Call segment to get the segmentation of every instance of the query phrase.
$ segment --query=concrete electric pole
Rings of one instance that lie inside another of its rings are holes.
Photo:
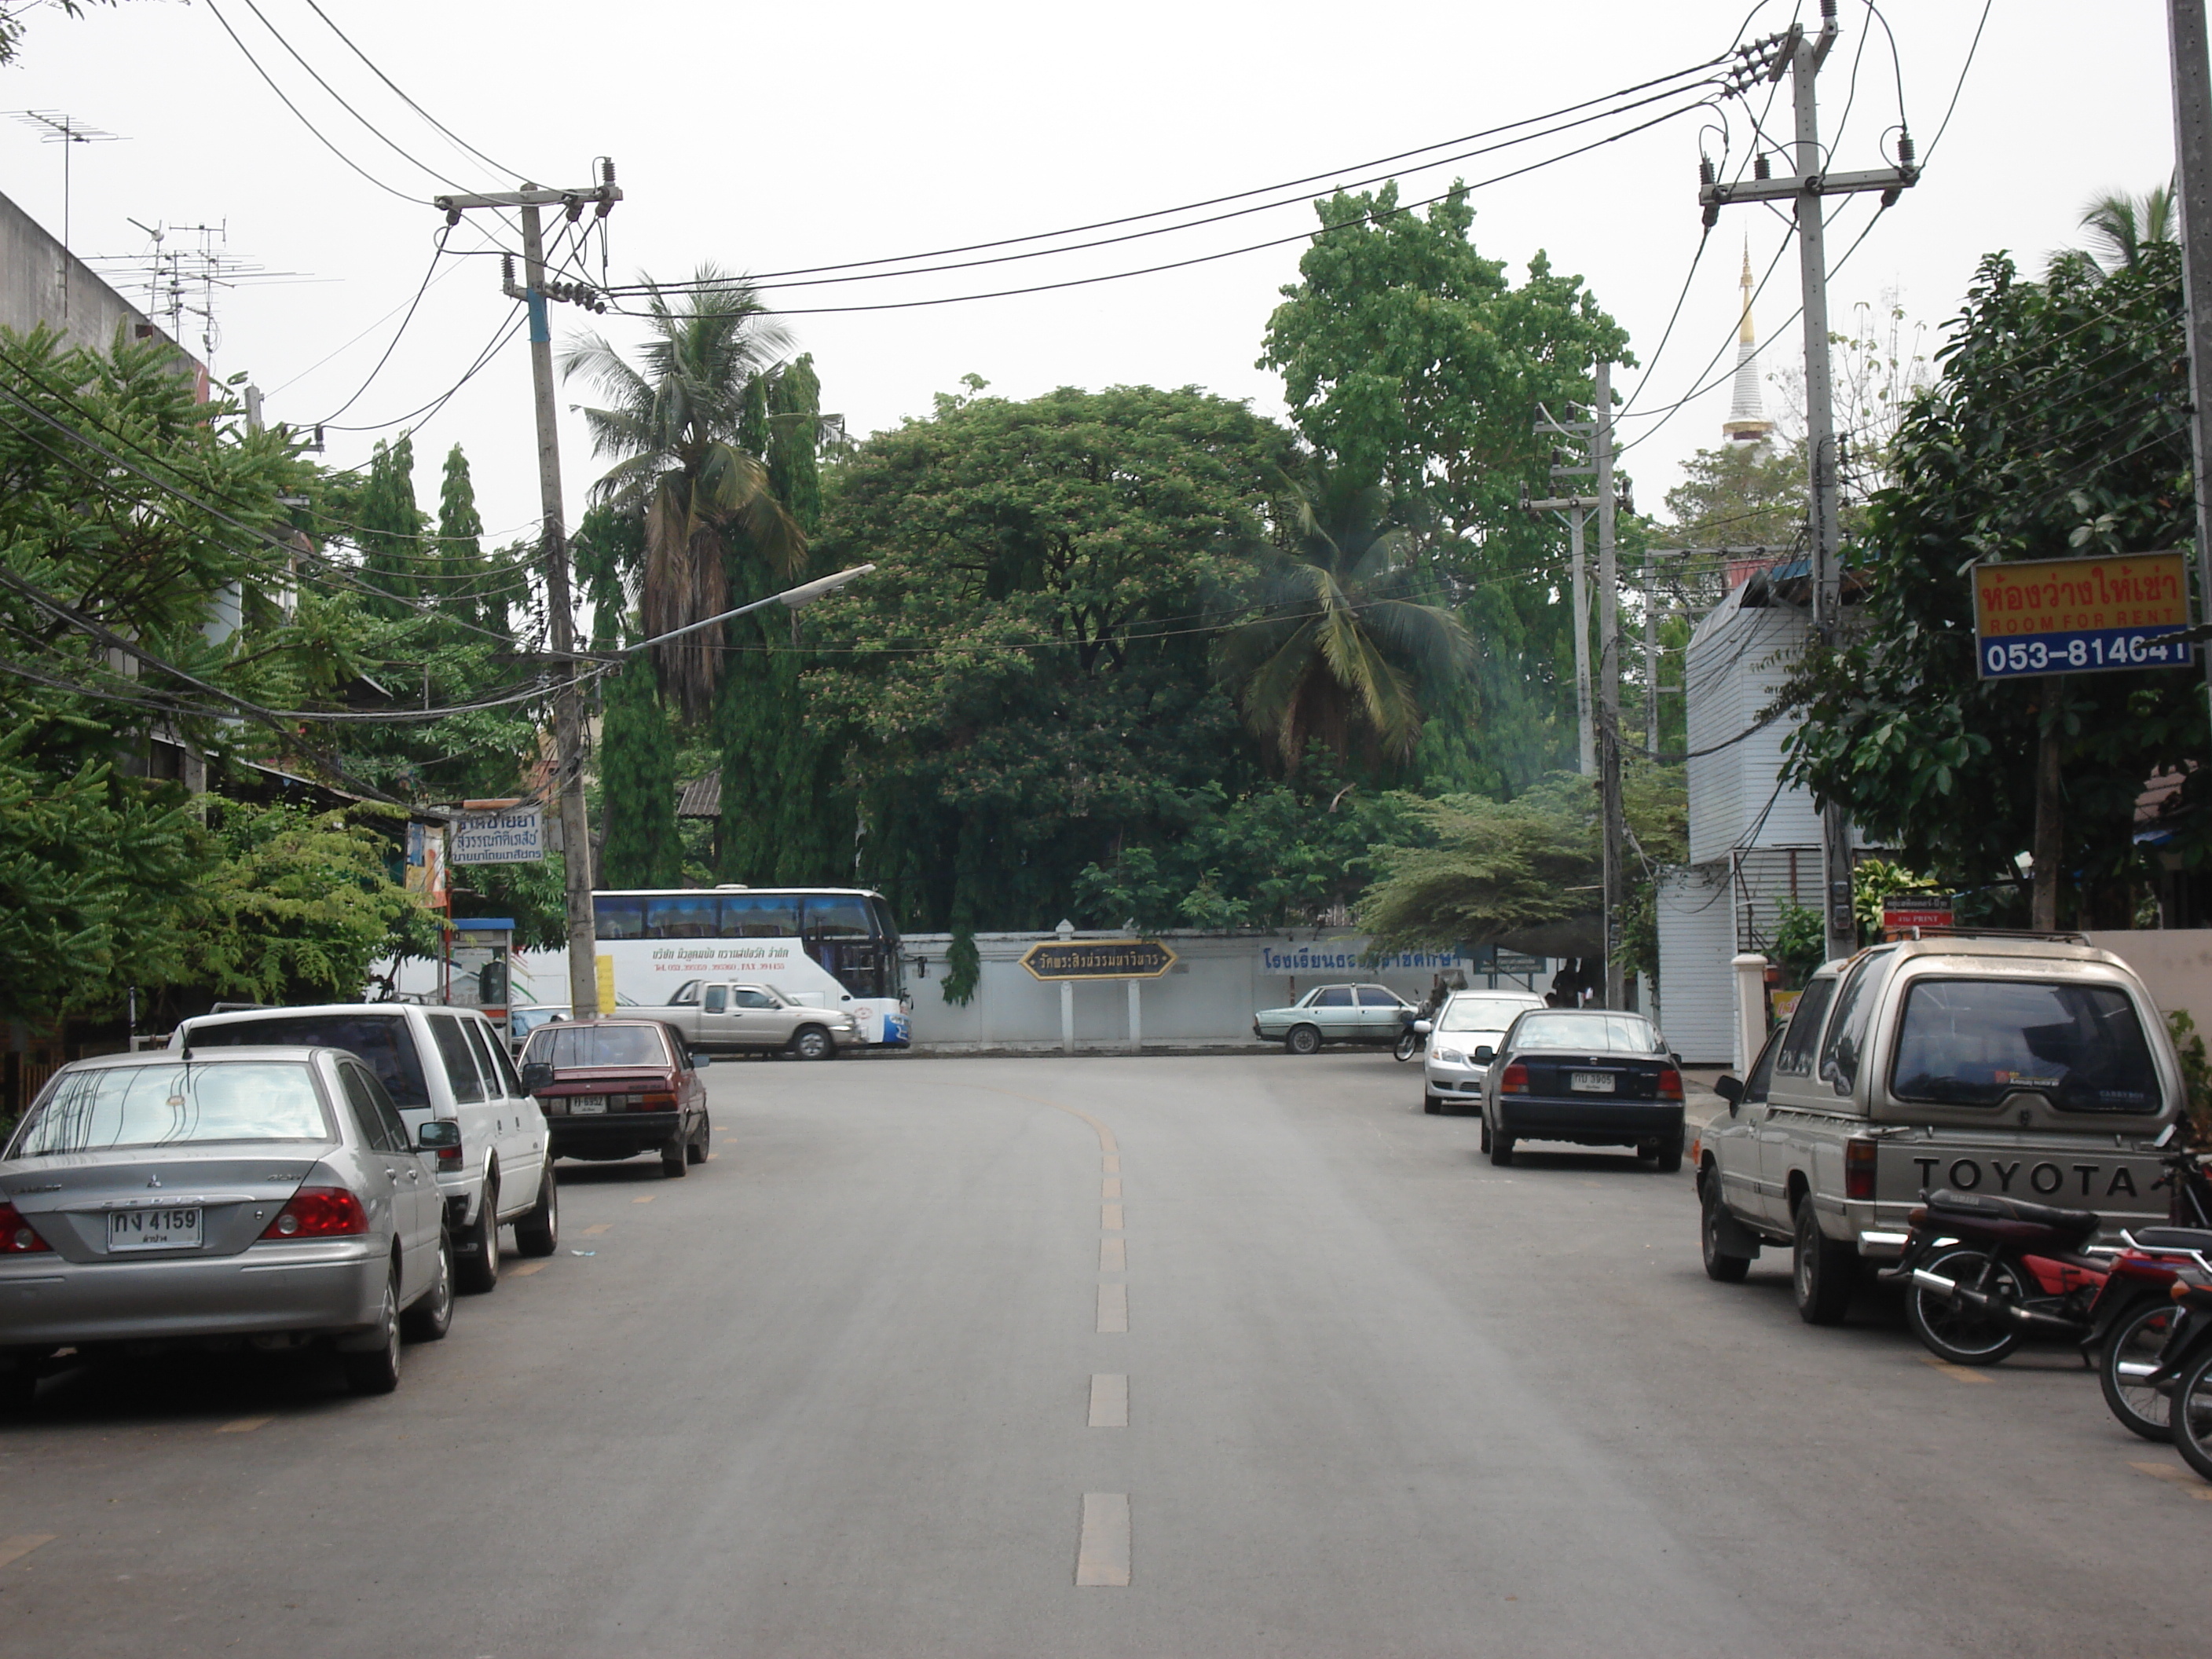
[[[521,212],[525,280],[518,295],[528,308],[542,513],[541,545],[549,611],[549,642],[556,682],[554,702],[556,781],[565,875],[569,994],[573,1018],[595,1018],[599,1003],[589,833],[584,793],[582,723],[576,666],[569,562],[560,472],[541,208],[560,206],[573,222],[589,203],[603,218],[623,197],[608,161],[598,185],[578,191],[544,190],[529,186],[517,191],[439,197],[434,202],[453,224],[468,210],[514,207]]]
[[[1885,209],[1918,179],[1909,135],[1900,129],[1895,167],[1860,173],[1826,172],[1819,133],[1815,85],[1817,75],[1839,35],[1837,0],[1822,0],[1820,32],[1809,37],[1801,24],[1754,48],[1769,51],[1765,77],[1772,82],[1791,75],[1795,115],[1794,174],[1766,178],[1767,159],[1760,154],[1754,179],[1728,184],[1713,179],[1709,164],[1699,197],[1710,227],[1722,206],[1744,202],[1788,201],[1794,204],[1801,264],[1808,452],[1808,524],[1811,545],[1814,630],[1823,644],[1833,647],[1841,639],[1842,623],[1838,479],[1833,421],[1824,227],[1825,198],[1869,191],[1881,191]],[[1828,957],[1848,956],[1858,947],[1851,902],[1853,860],[1849,819],[1839,804],[1831,802],[1822,811],[1824,912]]]
[[[2193,476],[2201,483],[2194,493],[2200,623],[2212,614],[2212,490],[2202,482],[2212,478],[2212,411],[2205,407],[2212,368],[2212,85],[2209,85],[2206,0],[2168,0],[2171,71],[2183,258],[2184,301],[2188,319]],[[2212,647],[2203,654],[2208,686],[2212,686]]]
[[[1525,510],[1565,512],[1570,523],[1575,690],[1577,721],[1578,770],[1583,776],[1595,775],[1596,757],[1589,658],[1589,612],[1585,552],[1585,514],[1596,505],[1596,496],[1577,495],[1523,501]],[[1536,434],[1584,441],[1595,433],[1593,422],[1559,422],[1547,412],[1535,428]],[[1563,459],[1549,468],[1553,477],[1595,473],[1594,464]]]

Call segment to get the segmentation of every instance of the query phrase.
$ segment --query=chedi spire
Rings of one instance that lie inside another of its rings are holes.
[[[1725,436],[1732,442],[1759,443],[1766,440],[1773,431],[1773,422],[1765,417],[1757,360],[1757,343],[1752,313],[1753,280],[1747,241],[1740,280],[1742,298],[1739,339],[1730,410],[1723,428]]]

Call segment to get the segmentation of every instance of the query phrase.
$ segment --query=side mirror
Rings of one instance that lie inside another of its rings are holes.
[[[1713,1086],[1715,1093],[1728,1102],[1732,1114],[1741,1102],[1744,1092],[1744,1085],[1742,1080],[1732,1075],[1723,1074],[1716,1079]]]
[[[1668,1057],[1670,1064],[1679,1070],[1682,1068],[1684,1064],[1681,1057],[1679,1053],[1670,1052]]]
[[[555,1081],[554,1068],[550,1064],[541,1062],[528,1062],[520,1066],[520,1076],[525,1091],[533,1096],[540,1094],[551,1086]]]
[[[1413,1022],[1413,1030],[1418,1035],[1425,1036],[1431,1034],[1434,1029],[1433,1022],[1425,1018],[1418,1018]]]
[[[691,1056],[692,1066],[695,1070],[706,1068],[713,1063],[713,1056],[703,1054],[696,1054]]]
[[[2154,1139],[2148,1144],[2154,1149],[2163,1149],[2172,1144],[2178,1130],[2178,1123],[2171,1123]]]
[[[461,1145],[461,1132],[459,1123],[448,1120],[431,1119],[420,1125],[416,1133],[416,1146],[420,1151],[445,1151],[459,1149]]]
[[[1470,1057],[1474,1064],[1487,1067],[1496,1059],[1496,1053],[1492,1045],[1484,1044],[1476,1047]]]

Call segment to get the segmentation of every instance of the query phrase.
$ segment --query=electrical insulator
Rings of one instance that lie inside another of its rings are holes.
[[[1766,179],[1771,177],[1769,156],[1765,151],[1755,153],[1753,166],[1754,177],[1758,179]]]
[[[1710,159],[1701,155],[1699,164],[1699,173],[1701,185],[1711,187],[1716,181],[1715,167]]]
[[[1838,18],[1838,0],[1821,0],[1820,10],[1824,27],[1834,24]]]
[[[502,253],[501,258],[501,270],[503,285],[512,288],[514,282],[514,266],[513,255]]]
[[[602,157],[600,161],[601,175],[601,181],[604,185],[612,185],[616,179],[616,172],[615,164],[611,157]]]
[[[1908,131],[1900,126],[1898,147],[1898,155],[1900,167],[1908,167],[1913,165],[1915,158],[1915,147]]]

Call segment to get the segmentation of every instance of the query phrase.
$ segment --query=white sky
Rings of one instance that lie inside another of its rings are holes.
[[[628,198],[611,219],[612,276],[680,276],[707,259],[753,272],[904,254],[1143,212],[1345,167],[1554,109],[1725,52],[1750,0],[1594,0],[1580,6],[1127,0],[1111,9],[988,3],[762,7],[672,0],[605,3],[322,0],[325,9],[400,87],[462,137],[548,185],[586,183],[595,154],[613,155]],[[347,401],[378,359],[428,264],[439,215],[376,190],[337,160],[279,102],[218,26],[219,11],[305,112],[348,156],[416,198],[446,190],[354,122],[263,29],[246,0],[135,0],[78,21],[34,10],[21,64],[0,73],[0,106],[59,110],[129,139],[74,149],[74,242],[80,253],[132,253],[147,240],[127,222],[228,222],[229,251],[319,282],[243,287],[222,298],[218,373],[248,372],[269,393],[270,418],[311,424]],[[2096,192],[2157,184],[2172,165],[2163,5],[1999,0],[1931,167],[1835,280],[1834,320],[1893,285],[1917,319],[1951,316],[1980,254],[2006,246],[2038,268]],[[1299,242],[1176,271],[1016,299],[790,320],[856,434],[894,425],[972,371],[1014,398],[1064,385],[1194,384],[1280,413],[1279,382],[1252,366],[1279,286],[1295,278]],[[1586,279],[1649,362],[1699,240],[1695,114],[1478,194],[1477,246],[1519,267],[1537,247]],[[522,534],[537,513],[527,360],[516,342],[419,432],[417,495],[434,507],[438,459],[457,438],[470,453],[488,531]],[[386,422],[448,388],[507,313],[495,259],[450,259],[386,366],[344,420]],[[1313,223],[1303,204],[1093,253],[781,295],[792,306],[925,297],[1094,274],[1301,234]],[[1784,232],[1769,209],[1728,209],[1643,404],[1676,400],[1732,334],[1743,237],[1762,270]],[[453,148],[374,79],[303,0],[254,0],[270,24],[389,138],[472,189],[507,183]],[[1907,115],[1924,157],[1959,80],[1980,0],[1893,0]],[[1824,131],[1832,136],[1863,32],[1872,27],[1836,166],[1873,167],[1899,100],[1887,46],[1861,0],[1842,0],[1845,36],[1821,78]],[[1690,450],[1718,443],[1728,387],[1720,382],[1630,455],[1642,505],[1654,509]],[[0,121],[0,187],[52,228],[61,225],[61,152]],[[1565,140],[1405,176],[1409,199],[1568,145]],[[573,416],[562,433],[571,515],[596,469]],[[1784,258],[1759,309],[1771,330],[1796,307],[1795,256]],[[374,434],[331,432],[330,462],[359,462]],[[1831,237],[1839,256],[1872,204],[1861,198]],[[1787,26],[1791,0],[1768,0],[1749,33]],[[1729,106],[1741,160],[1748,128],[1741,103]],[[588,319],[556,306],[556,340]],[[1794,330],[1767,356],[1771,368],[1799,349]]]

